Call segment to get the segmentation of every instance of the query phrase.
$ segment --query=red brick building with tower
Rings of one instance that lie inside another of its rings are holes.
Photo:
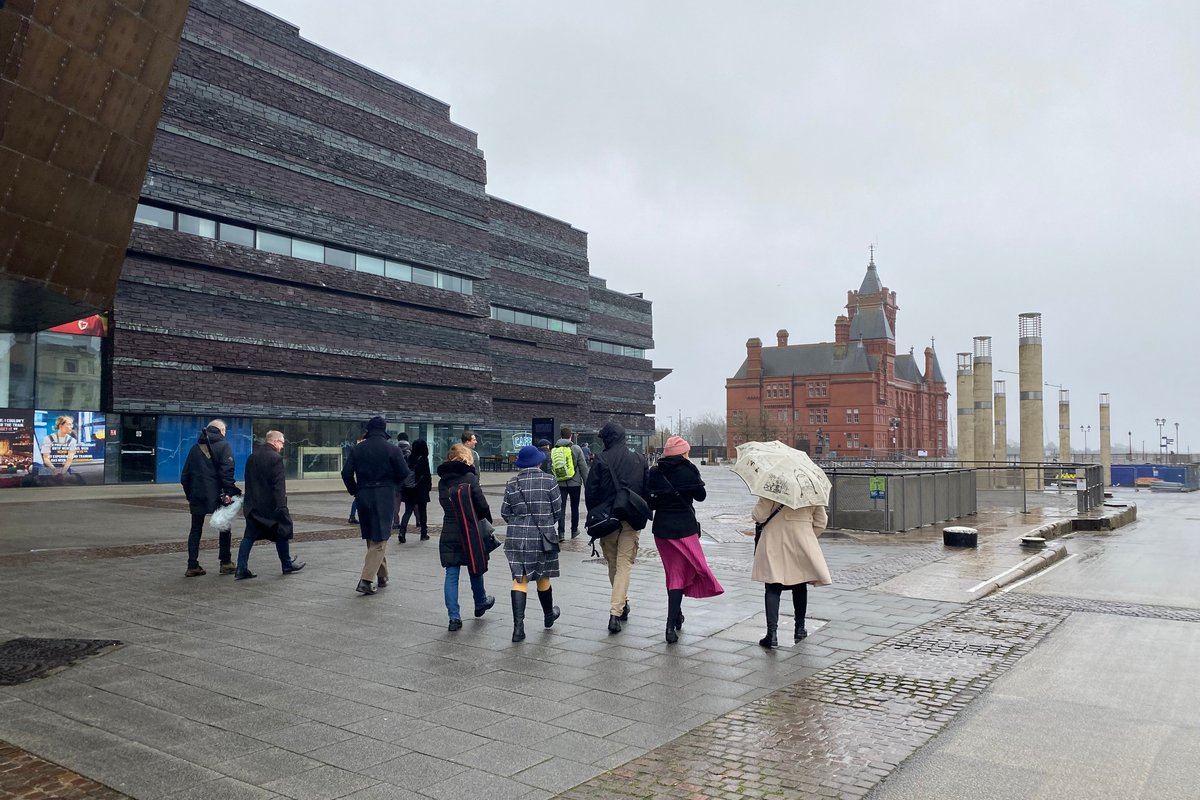
[[[775,347],[764,347],[760,338],[748,339],[746,360],[726,384],[729,457],[736,456],[735,446],[746,441],[777,439],[821,457],[837,456],[875,458],[890,454],[937,457],[946,456],[948,446],[947,413],[949,393],[933,347],[925,348],[923,364],[918,364],[912,350],[897,356],[895,335],[897,310],[896,294],[881,283],[872,255],[860,288],[847,293],[846,313],[835,318],[835,342],[790,345],[787,330],[779,330]]]

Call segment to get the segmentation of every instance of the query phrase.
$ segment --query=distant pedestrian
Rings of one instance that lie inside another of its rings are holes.
[[[537,449],[542,452],[544,457],[539,467],[542,471],[553,476],[553,473],[550,462],[550,456],[551,444],[549,439],[537,439],[536,445]]]
[[[495,605],[495,598],[486,594],[483,575],[487,568],[488,555],[479,526],[479,520],[493,521],[489,505],[482,491],[469,449],[464,444],[456,443],[450,447],[447,460],[437,467],[439,504],[445,511],[439,541],[440,562],[445,569],[444,599],[449,617],[448,631],[457,631],[463,627],[458,597],[461,568],[467,566],[472,592],[475,618],[481,617]]]
[[[682,610],[682,597],[704,598],[719,595],[724,591],[709,567],[699,541],[700,527],[695,514],[694,502],[703,502],[706,497],[706,489],[698,469],[689,459],[690,444],[681,437],[673,436],[667,440],[662,457],[649,471],[647,481],[648,503],[654,514],[652,532],[665,571],[668,602],[665,638],[668,643],[676,642],[684,621]]]
[[[427,511],[432,485],[432,479],[429,463],[429,450],[426,440],[418,439],[411,445],[411,452],[407,461],[412,476],[401,491],[405,511],[400,522],[399,542],[404,544],[409,518],[415,514],[415,523],[420,533],[420,539],[424,541],[429,540],[428,530]]]
[[[478,442],[478,437],[472,430],[464,430],[460,438],[462,443],[470,450],[473,461],[473,465],[478,473],[480,467],[480,455],[477,450]]]
[[[553,603],[551,578],[559,576],[559,546],[554,527],[561,501],[556,481],[539,468],[546,455],[536,447],[529,445],[520,448],[515,464],[519,472],[507,481],[500,514],[508,524],[504,545],[513,578],[511,596],[514,625],[512,642],[525,640],[524,623],[529,580],[535,581],[546,628],[551,628],[561,612]]]
[[[638,501],[644,506],[647,467],[641,456],[631,451],[627,445],[625,428],[618,423],[610,421],[603,426],[598,434],[605,446],[603,452],[597,454],[585,485],[585,495],[590,523],[593,515],[605,515],[616,510],[614,506],[623,489],[638,496]],[[636,559],[641,529],[645,527],[647,521],[643,519],[634,523],[621,516],[620,528],[600,539],[602,552],[608,565],[609,578],[612,589],[610,599],[609,633],[619,633],[629,614],[628,592],[632,569]]]
[[[585,461],[590,468],[594,461],[594,454],[588,443],[582,443],[581,448]]]
[[[235,578],[241,580],[257,577],[249,569],[249,559],[254,542],[264,539],[274,542],[284,576],[304,569],[305,563],[291,557],[289,543],[293,535],[293,522],[288,509],[284,461],[281,452],[285,444],[283,432],[272,430],[265,434],[264,441],[247,459],[245,467],[245,494],[242,512],[246,522],[246,529],[239,548]]]
[[[356,592],[367,595],[374,594],[377,589],[372,580],[377,580],[378,589],[388,584],[386,548],[395,511],[395,490],[410,472],[398,448],[389,442],[385,420],[377,415],[367,423],[365,438],[352,449],[340,474],[348,492],[358,500],[361,535],[368,547]]]
[[[214,418],[200,434],[197,441],[189,451],[181,475],[181,481],[191,514],[191,524],[188,540],[188,561],[185,576],[192,577],[207,574],[198,562],[199,548],[205,516],[223,505],[229,505],[234,497],[242,493],[235,484],[235,472],[232,448],[225,439],[226,424],[223,420]],[[231,554],[231,529],[218,530],[220,574],[233,574],[236,568]]]
[[[781,595],[785,589],[791,590],[795,617],[794,641],[798,642],[808,636],[805,626],[808,584],[827,585],[831,583],[830,573],[816,537],[827,527],[828,517],[824,506],[808,506],[792,509],[765,498],[760,498],[752,511],[752,519],[761,525],[761,535],[756,544],[751,579],[765,584],[766,635],[758,642],[762,647],[773,648],[778,646],[777,633]]]
[[[583,449],[573,442],[573,430],[565,425],[560,428],[560,437],[550,452],[550,464],[560,492],[561,506],[557,520],[557,533],[560,541],[565,540],[567,503],[570,502],[571,522],[570,533],[572,540],[579,535],[579,508],[581,492],[589,471],[589,465]]]
[[[393,530],[401,531],[401,509],[404,504],[403,491],[414,486],[414,477],[410,476],[403,485],[397,485],[395,501],[395,516],[393,520]],[[405,463],[409,464],[412,453],[412,444],[411,446],[407,432],[401,432],[397,434],[396,445],[400,450]],[[399,543],[404,543],[406,539],[402,531],[398,538]]]

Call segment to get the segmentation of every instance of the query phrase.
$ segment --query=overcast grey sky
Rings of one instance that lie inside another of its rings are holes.
[[[1017,370],[1017,314],[1043,313],[1045,381],[1071,389],[1073,442],[1098,447],[1098,392],[1111,392],[1114,452],[1156,446],[1155,416],[1179,423],[1183,445],[1200,449],[1193,305],[1200,299],[1196,262],[1200,241],[1200,2],[669,2],[665,0],[424,2],[405,0],[256,0],[256,4],[299,26],[304,37],[450,104],[453,120],[476,131],[488,161],[489,193],[559,218],[589,233],[591,269],[618,291],[641,292],[654,303],[656,365],[675,369],[658,387],[659,419],[724,411],[724,380],[740,366],[749,336],[773,345],[775,330],[787,327],[793,343],[832,340],[834,319],[863,276],[872,241],[882,281],[898,293],[897,349],[922,351],[933,336],[952,393],[956,351],[970,351],[973,335],[992,335],[995,369]],[[1057,388],[1046,386],[1045,439],[1057,442]],[[1017,439],[1017,375],[995,375],[1008,380],[1010,436]]]

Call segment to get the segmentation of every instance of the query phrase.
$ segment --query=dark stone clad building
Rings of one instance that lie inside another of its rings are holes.
[[[175,480],[188,446],[208,417],[223,417],[239,455],[270,428],[283,429],[289,442],[289,468],[296,477],[333,476],[367,416],[382,412],[393,430],[428,440],[436,460],[466,427],[478,431],[485,468],[504,468],[530,434],[532,418],[549,418],[587,434],[614,418],[638,438],[652,432],[653,370],[645,352],[653,347],[651,302],[612,290],[589,272],[586,234],[562,222],[486,194],[486,162],[475,133],[451,122],[448,105],[303,40],[293,25],[235,0],[192,0],[155,139],[101,357],[101,411],[107,412],[106,481]]]

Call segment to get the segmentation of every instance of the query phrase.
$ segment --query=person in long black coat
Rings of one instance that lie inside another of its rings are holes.
[[[411,453],[406,461],[412,471],[415,481],[413,486],[401,488],[401,495],[405,508],[399,527],[399,543],[405,543],[408,520],[415,512],[416,524],[420,531],[420,537],[423,541],[429,539],[428,530],[427,509],[432,488],[432,479],[429,463],[429,449],[426,441],[419,439],[411,444]]]
[[[189,452],[181,474],[181,481],[191,514],[191,524],[188,540],[188,561],[185,577],[201,576],[207,573],[198,562],[199,548],[205,517],[228,503],[241,492],[235,484],[233,450],[225,438],[225,422],[214,418],[201,433]],[[231,574],[235,568],[231,552],[231,529],[218,531],[220,573]]]
[[[245,492],[242,512],[246,522],[246,529],[239,548],[235,577],[239,580],[257,577],[249,570],[248,561],[254,542],[264,539],[274,541],[284,575],[299,571],[306,565],[290,556],[290,541],[293,536],[293,525],[287,502],[285,466],[281,453],[286,439],[281,431],[271,430],[266,433],[263,443],[248,457],[245,467]]]
[[[472,573],[464,538],[464,530],[459,518],[464,509],[457,508],[455,501],[462,487],[466,486],[475,518],[492,521],[490,508],[481,488],[470,449],[464,445],[455,443],[450,449],[447,460],[438,466],[439,483],[438,488],[439,502],[445,512],[439,542],[439,553],[442,566],[446,569],[444,588],[444,598],[449,618],[449,631],[461,630],[462,624],[458,596],[461,568],[467,565],[473,595],[475,616],[480,617],[495,604],[495,598],[486,594],[483,576],[489,558],[484,546],[477,555],[476,571]]]
[[[410,471],[399,449],[390,442],[386,429],[386,420],[376,415],[367,424],[365,438],[352,449],[340,474],[348,492],[357,499],[361,535],[368,547],[364,565],[356,591],[367,595],[375,593],[376,588],[371,580],[377,580],[379,588],[386,586],[388,579],[386,549],[395,512],[396,488],[401,485]]]

